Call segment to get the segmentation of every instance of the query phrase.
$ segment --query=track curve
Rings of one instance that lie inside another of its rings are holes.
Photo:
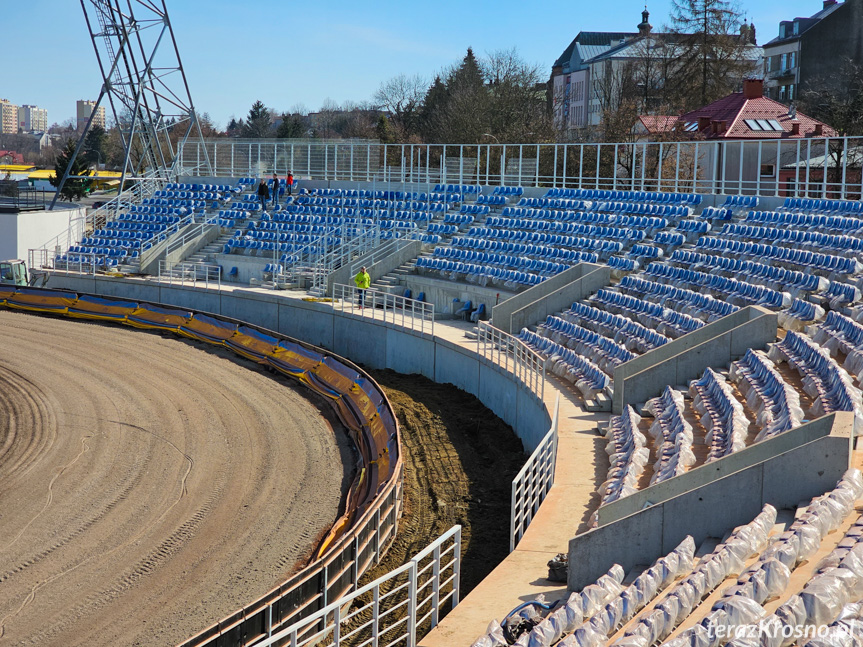
[[[175,645],[280,583],[334,521],[353,466],[352,444],[320,411],[326,405],[285,378],[269,376],[232,353],[173,337],[109,326],[0,310],[0,645]]]

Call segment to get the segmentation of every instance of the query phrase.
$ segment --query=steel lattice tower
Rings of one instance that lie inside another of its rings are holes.
[[[164,0],[80,0],[103,80],[101,91],[86,126],[80,136],[75,153],[77,158],[99,107],[107,99],[114,122],[119,128],[125,153],[121,182],[121,188],[127,179],[155,178],[161,183],[175,181],[180,173],[179,153],[187,140],[203,138]],[[212,170],[205,147],[200,148],[206,152],[203,163],[210,175]],[[68,177],[68,169],[57,191],[57,196]]]

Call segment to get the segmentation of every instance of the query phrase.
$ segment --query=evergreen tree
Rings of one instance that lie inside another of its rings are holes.
[[[301,116],[297,114],[292,114],[284,113],[281,118],[282,120],[275,134],[276,138],[301,138],[306,131],[305,125]]]
[[[427,91],[422,105],[419,111],[419,132],[426,142],[442,141],[442,121],[444,117],[449,97],[447,89],[440,76],[436,76],[432,84]]]
[[[58,187],[64,175],[72,160],[77,144],[74,139],[68,139],[56,159],[55,166],[55,176],[48,179],[53,187]],[[60,192],[60,198],[70,201],[80,199],[86,195],[89,191],[92,180],[88,179],[80,179],[69,177]],[[80,154],[72,165],[69,172],[69,176],[89,176],[91,172]]]
[[[105,148],[107,137],[106,131],[98,124],[94,124],[86,135],[83,148],[81,153],[90,165],[94,165],[106,162],[106,157]]]
[[[271,134],[271,113],[259,99],[252,106],[249,112],[243,131],[243,136],[250,138],[262,138]]]
[[[685,109],[697,108],[718,99],[739,88],[743,78],[755,71],[755,62],[747,59],[746,54],[749,37],[741,37],[739,27],[743,22],[743,17],[735,0],[672,0],[671,20],[672,24],[671,33],[676,36],[677,50],[674,57],[678,63],[672,84],[679,92],[678,104]]]

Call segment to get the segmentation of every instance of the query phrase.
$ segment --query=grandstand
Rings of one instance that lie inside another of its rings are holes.
[[[584,188],[306,180],[264,213],[249,190],[255,178],[188,176],[136,204],[121,204],[83,240],[46,260],[53,286],[94,294],[119,294],[238,318],[329,348],[362,364],[428,375],[474,393],[513,427],[532,456],[514,497],[510,557],[420,641],[420,645],[499,645],[508,626],[522,623],[524,645],[714,645],[704,637],[766,620],[772,626],[825,626],[836,634],[863,596],[863,586],[849,585],[834,596],[837,581],[863,581],[854,551],[863,486],[857,468],[856,430],[863,419],[863,306],[863,206],[854,200]],[[359,311],[351,278],[361,264],[370,268],[379,307]],[[566,589],[546,580],[546,563],[562,551],[570,557]],[[417,303],[435,313],[430,332]],[[541,593],[544,597],[512,616],[510,611]],[[127,278],[105,277],[102,269],[124,269]],[[202,271],[217,273],[214,283],[196,281]],[[178,270],[193,280],[177,285],[171,280]]]

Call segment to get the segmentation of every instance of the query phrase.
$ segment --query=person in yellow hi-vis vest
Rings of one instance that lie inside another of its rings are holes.
[[[363,266],[354,278],[355,283],[359,293],[359,308],[363,310],[365,298],[365,292],[370,286],[371,281],[370,276],[367,272],[365,266]]]

